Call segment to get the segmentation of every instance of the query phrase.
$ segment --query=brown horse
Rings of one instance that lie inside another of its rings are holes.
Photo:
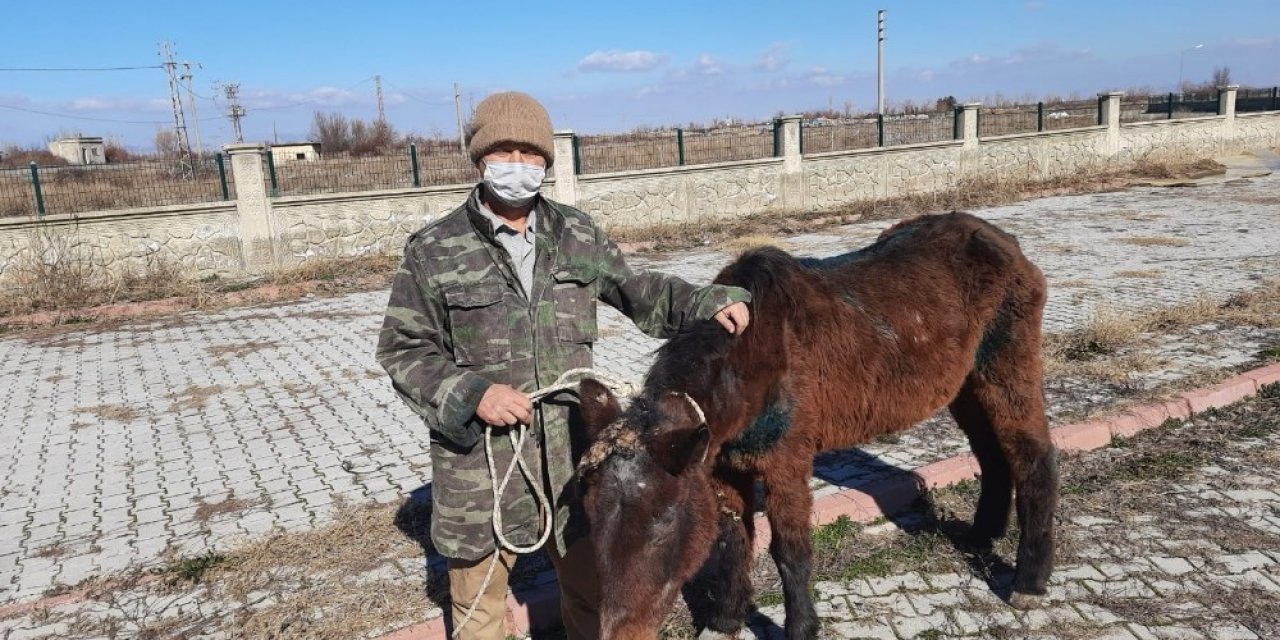
[[[866,249],[828,259],[798,259],[772,247],[748,252],[723,270],[714,281],[748,288],[754,296],[752,326],[737,339],[711,321],[669,341],[660,349],[642,390],[624,412],[608,389],[591,379],[580,384],[582,411],[592,443],[578,467],[603,587],[602,636],[611,639],[653,639],[682,586],[698,627],[710,638],[739,632],[751,606],[750,569],[757,479],[765,486],[764,506],[772,532],[770,550],[783,581],[787,639],[815,638],[820,625],[809,592],[811,549],[809,481],[816,452],[859,445],[879,435],[910,427],[946,405],[967,436],[981,467],[981,488],[971,540],[987,547],[1005,531],[1015,489],[1020,535],[1014,585],[1014,597],[1043,594],[1052,568],[1058,466],[1044,411],[1040,329],[1047,283],[1012,236],[970,214],[956,212],[898,223]]]

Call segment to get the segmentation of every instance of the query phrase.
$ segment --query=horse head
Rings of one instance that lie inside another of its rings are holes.
[[[587,379],[580,383],[581,410],[591,443],[578,468],[602,588],[601,637],[627,639],[657,639],[657,632],[676,595],[706,557],[716,534],[715,501],[706,464],[711,435],[700,407],[687,395],[675,392],[644,393],[632,400],[624,412],[614,394],[598,381]]]

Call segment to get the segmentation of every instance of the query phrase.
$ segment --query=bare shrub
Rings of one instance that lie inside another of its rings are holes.
[[[6,280],[12,290],[0,295],[0,309],[6,316],[48,309],[83,307],[95,302],[108,279],[93,259],[93,248],[74,236],[43,226],[31,231],[26,251],[17,257],[6,271]]]
[[[185,276],[181,264],[169,255],[156,251],[147,254],[140,265],[117,272],[108,271],[99,259],[97,246],[81,238],[77,231],[42,225],[31,232],[26,249],[9,265],[4,274],[6,289],[0,292],[0,316],[11,316],[43,311],[68,312],[123,300],[139,301],[181,296],[189,297],[199,303],[207,294],[200,286]]]
[[[35,147],[14,147],[6,147],[0,155],[0,169],[26,169],[32,161],[41,167],[52,166],[68,166],[68,161],[56,156],[46,149]]]

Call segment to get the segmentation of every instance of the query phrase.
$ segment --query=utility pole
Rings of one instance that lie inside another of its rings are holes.
[[[162,43],[161,54],[164,60],[164,65],[169,81],[179,158],[184,179],[194,179],[194,171],[180,92],[178,77],[172,44],[166,41]]]
[[[878,11],[878,54],[877,59],[878,99],[878,113],[882,115],[885,113],[884,82],[884,53],[885,31],[885,10],[882,9]]]
[[[378,112],[378,120],[381,125],[385,126],[386,122],[385,113],[383,91],[381,77],[379,74],[374,76],[375,81]]]
[[[232,121],[236,142],[243,143],[243,138],[241,126],[241,120],[246,114],[245,110],[239,103],[239,83],[229,83],[224,88],[224,93],[229,103],[228,112],[228,116]]]
[[[196,103],[192,87],[193,76],[191,72],[191,62],[183,62],[185,73],[181,78],[186,81],[188,98],[188,103],[193,113],[193,126],[195,137],[195,149],[197,156],[203,153]]]
[[[458,131],[460,148],[461,152],[465,154],[467,150],[466,146],[464,124],[461,108],[459,84],[454,82],[455,98],[455,108],[457,119]]]

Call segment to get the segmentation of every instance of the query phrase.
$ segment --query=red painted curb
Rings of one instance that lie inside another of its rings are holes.
[[[1185,399],[1190,406],[1192,413],[1199,413],[1212,409],[1228,405],[1254,394],[1257,390],[1257,386],[1254,380],[1244,375],[1240,375],[1218,384],[1202,389],[1183,393],[1178,396]]]
[[[1243,374],[1244,376],[1252,379],[1256,383],[1260,390],[1262,386],[1270,384],[1280,384],[1280,363],[1276,363],[1271,365],[1250,371]]]

